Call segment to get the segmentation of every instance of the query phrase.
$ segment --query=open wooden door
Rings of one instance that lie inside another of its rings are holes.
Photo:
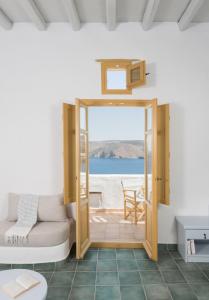
[[[88,249],[90,245],[89,215],[89,183],[88,178],[89,174],[88,165],[88,108],[82,104],[80,100],[76,100],[76,212],[76,255],[77,259],[83,258],[84,254]]]
[[[149,106],[145,107],[145,222],[146,226],[145,233],[145,238],[144,247],[148,255],[151,259],[156,261],[158,257],[157,244],[158,246],[158,238],[157,207],[158,202],[157,199],[157,100],[152,100],[152,102]]]

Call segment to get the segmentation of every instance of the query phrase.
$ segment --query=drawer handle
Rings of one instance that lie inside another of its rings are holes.
[[[205,232],[203,235],[205,240],[207,238]]]

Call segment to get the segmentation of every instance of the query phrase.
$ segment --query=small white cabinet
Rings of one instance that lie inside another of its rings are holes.
[[[176,218],[177,226],[178,246],[178,250],[185,262],[209,262],[209,217],[205,216],[180,216]],[[188,254],[187,247],[187,240],[194,240],[195,246],[195,254]]]

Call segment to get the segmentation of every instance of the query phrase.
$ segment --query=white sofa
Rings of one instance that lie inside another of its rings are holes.
[[[29,234],[27,244],[11,246],[6,243],[5,238],[5,233],[10,227],[14,225],[17,220],[17,207],[20,195],[16,194],[9,194],[8,201],[8,215],[6,220],[0,222],[0,263],[13,264],[29,264],[53,262],[64,260],[68,255],[72,246],[75,241],[75,222],[69,208],[67,209],[63,204],[63,195],[51,196],[39,196],[38,221]]]

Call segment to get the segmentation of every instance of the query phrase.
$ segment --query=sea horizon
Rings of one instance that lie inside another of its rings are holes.
[[[112,157],[114,158],[89,158],[89,174],[144,174],[144,158],[116,158]]]

